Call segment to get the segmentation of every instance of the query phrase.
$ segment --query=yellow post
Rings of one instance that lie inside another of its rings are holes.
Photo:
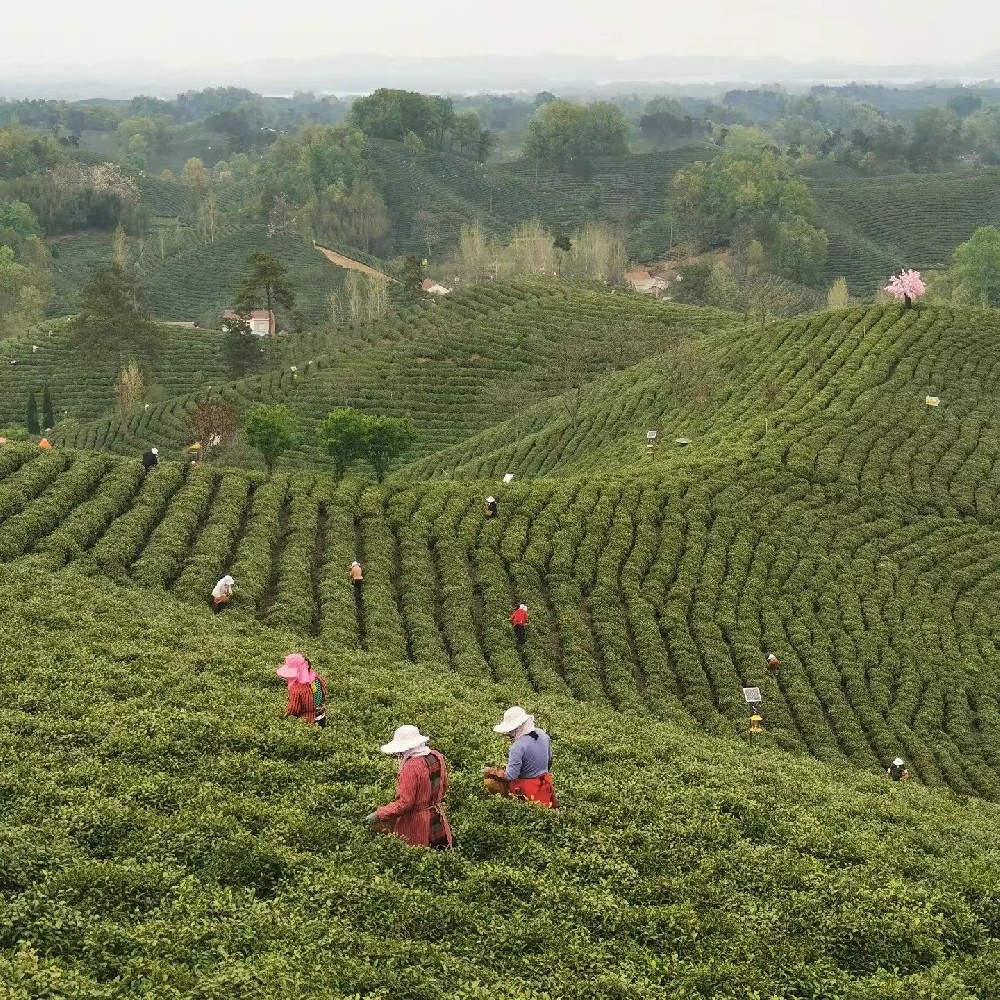
[[[754,715],[750,717],[750,732],[753,734],[758,734],[762,732],[762,725],[763,719],[760,715],[755,713]]]

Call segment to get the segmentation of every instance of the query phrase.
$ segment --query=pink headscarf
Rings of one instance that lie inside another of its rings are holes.
[[[293,683],[302,683],[311,684],[316,678],[315,672],[311,670],[305,657],[299,653],[291,653],[286,656],[284,664],[276,669],[276,675],[287,681],[289,687]]]

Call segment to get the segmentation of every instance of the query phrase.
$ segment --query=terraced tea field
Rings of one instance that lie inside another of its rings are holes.
[[[382,415],[410,416],[419,432],[415,455],[436,451],[503,421],[510,412],[622,367],[733,318],[717,311],[668,306],[620,293],[565,292],[552,282],[514,282],[484,285],[370,329],[375,340],[369,347],[301,357],[272,373],[213,388],[213,392],[242,411],[253,402],[285,402],[296,411],[302,430],[302,444],[289,458],[298,464],[325,462],[315,435],[316,426],[334,406],[347,405]],[[177,452],[189,443],[181,416],[201,393],[152,406],[123,430],[118,420],[110,418],[78,427],[58,438],[67,445],[136,453],[153,441]]]
[[[899,176],[810,182],[810,189],[817,204],[820,224],[830,237],[827,268],[828,281],[845,275],[854,293],[868,297],[903,267],[930,269],[949,267],[954,248],[969,238],[977,227],[1000,224],[1000,169],[989,168],[966,173]]]
[[[262,477],[249,473],[164,464],[144,480],[138,461],[121,462],[106,455],[6,450],[0,492],[0,558],[33,557],[52,569],[71,563],[89,572],[167,591],[203,607],[214,580],[229,570],[240,587],[230,615],[246,614],[345,648],[373,651],[456,675],[473,684],[488,677],[512,693],[561,695],[736,735],[747,725],[740,687],[762,686],[769,737],[779,746],[870,769],[902,751],[922,781],[992,798],[1000,795],[1000,656],[992,634],[1000,603],[1000,536],[993,527],[870,500],[853,491],[761,463],[709,470],[678,470],[668,478],[528,483],[503,489],[499,520],[486,522],[480,505],[488,484],[404,485],[383,490],[313,475]],[[520,654],[513,645],[506,615],[521,600],[533,611],[528,643]],[[363,604],[355,608],[345,569],[355,555],[367,566]],[[765,677],[763,650],[773,647],[785,665],[775,683]]]
[[[495,479],[512,470],[522,477],[597,474],[609,468],[662,471],[727,461],[758,459],[819,481],[849,485],[870,500],[902,498],[923,510],[978,518],[984,524],[996,524],[1000,489],[1000,423],[997,416],[996,376],[1000,368],[1000,323],[995,312],[871,307],[789,320],[769,325],[721,326],[624,371],[593,383],[584,390],[573,420],[564,400],[550,400],[516,416],[506,423],[413,464],[403,472],[409,478]],[[646,430],[661,428],[661,442],[652,458],[645,454]],[[926,396],[940,397],[940,407],[927,407]],[[683,448],[673,442],[680,437],[691,441]]]
[[[24,427],[28,397],[33,391],[40,406],[43,389],[49,386],[57,424],[68,417],[78,421],[88,421],[108,412],[114,405],[114,365],[87,356],[75,347],[70,333],[63,322],[53,321],[47,331],[39,332],[34,341],[0,340],[0,426]],[[225,352],[221,333],[211,330],[163,327],[154,352],[137,352],[137,359],[144,369],[147,389],[167,398],[190,391],[207,383],[217,383],[233,378],[233,367]]]

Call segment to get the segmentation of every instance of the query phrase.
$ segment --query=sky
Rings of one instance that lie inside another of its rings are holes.
[[[946,65],[971,61],[992,51],[1000,34],[1000,5],[986,0],[953,0],[944,7],[939,0],[711,0],[628,4],[604,0],[380,0],[350,6],[342,0],[177,0],[154,7],[131,0],[46,0],[4,5],[0,66],[90,67],[156,63],[176,68],[236,64],[265,58],[308,58],[360,52],[404,56],[577,54],[627,58],[652,55],[704,55],[787,58],[803,62],[830,57],[853,63]]]

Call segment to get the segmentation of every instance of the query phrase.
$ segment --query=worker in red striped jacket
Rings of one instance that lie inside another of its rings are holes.
[[[440,752],[429,747],[429,737],[422,734],[415,725],[403,725],[396,729],[392,741],[380,747],[381,753],[397,756],[399,763],[395,799],[367,816],[364,821],[371,827],[376,826],[401,838],[412,846],[426,846],[439,851],[453,847],[452,833],[443,808],[443,802],[449,787],[446,759]]]

